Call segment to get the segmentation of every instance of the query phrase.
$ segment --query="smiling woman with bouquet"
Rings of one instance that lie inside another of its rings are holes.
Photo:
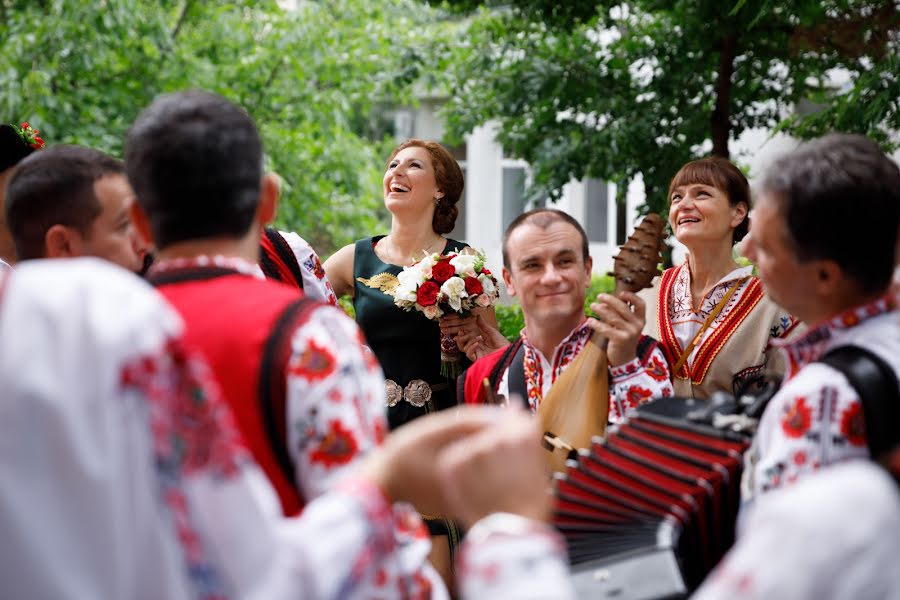
[[[442,339],[437,319],[445,312],[437,298],[442,286],[458,287],[453,255],[457,264],[475,262],[475,257],[458,254],[467,247],[465,243],[443,237],[453,229],[458,213],[457,204],[464,185],[463,174],[455,159],[439,143],[413,139],[400,144],[390,155],[383,179],[384,202],[392,217],[390,233],[360,240],[339,250],[323,265],[338,297],[352,295],[357,320],[386,377],[389,426],[394,429],[424,414],[454,406],[453,380],[441,374],[443,364],[446,374],[454,370],[456,343],[451,339]],[[432,561],[446,579],[450,579],[450,552],[445,538],[435,540]],[[450,546],[455,544],[456,533],[451,523],[437,519],[425,519],[433,536],[450,536]],[[394,302],[398,288],[407,300],[412,290],[422,309],[405,310]],[[496,327],[493,308],[475,308],[473,312]],[[427,265],[430,284],[421,289],[413,279],[423,273]],[[466,295],[476,298],[486,292],[475,293],[474,283],[463,278],[462,285],[471,289]],[[418,262],[418,268],[403,271]]]

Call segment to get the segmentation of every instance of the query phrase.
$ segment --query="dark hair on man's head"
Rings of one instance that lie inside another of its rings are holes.
[[[681,167],[670,182],[668,198],[669,203],[676,187],[697,184],[707,185],[722,191],[727,195],[731,207],[743,203],[747,209],[747,216],[733,229],[732,244],[742,240],[749,231],[749,212],[752,206],[749,183],[745,176],[733,163],[723,157],[713,156],[689,162]]]
[[[508,226],[502,236],[502,256],[504,266],[510,270],[511,264],[508,249],[508,241],[514,231],[524,225],[532,225],[544,230],[548,229],[553,223],[562,222],[567,223],[574,227],[580,236],[582,253],[582,257],[585,262],[589,259],[588,239],[585,231],[578,221],[569,214],[557,209],[545,208],[537,208],[518,215]]]
[[[387,162],[388,165],[400,151],[409,147],[422,147],[430,154],[435,174],[436,185],[444,195],[437,201],[432,223],[433,230],[437,233],[444,234],[451,232],[454,228],[459,211],[457,204],[461,196],[464,185],[464,177],[461,169],[455,158],[440,144],[436,142],[417,139],[409,139],[402,143],[393,150]]]
[[[778,204],[786,225],[786,230],[799,260],[834,260],[845,273],[855,280],[863,293],[879,293],[888,287],[893,273],[900,218],[900,168],[872,141],[860,135],[832,134],[807,143],[775,164],[763,179],[761,191]]]
[[[259,201],[262,174],[262,144],[254,122],[244,110],[220,96],[202,91],[186,91],[160,96],[142,112],[131,128],[126,141],[125,162],[128,176],[139,203],[148,216],[155,243],[160,249],[180,241],[218,237],[241,237],[249,231]]]
[[[103,210],[94,192],[94,183],[105,176],[124,174],[124,166],[122,162],[98,150],[77,146],[56,145],[32,154],[19,163],[7,184],[6,209],[7,223],[15,244],[18,260],[25,260],[45,257],[45,235],[52,226],[59,224],[74,228],[85,236],[90,235],[91,225]]]

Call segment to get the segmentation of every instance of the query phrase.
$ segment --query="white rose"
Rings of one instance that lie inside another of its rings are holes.
[[[416,294],[417,284],[413,283],[402,283],[395,289],[394,293],[395,303],[403,301],[406,302],[415,302],[417,298]],[[399,303],[398,306],[402,306]]]
[[[483,293],[487,296],[492,298],[496,294],[497,290],[491,277],[483,274],[478,277],[478,279],[481,284],[483,289]]]
[[[462,275],[475,276],[474,268],[479,256],[467,254],[458,254],[457,256],[450,260],[450,264],[456,269],[456,273]]]
[[[465,283],[462,278],[454,276],[445,281],[440,290],[443,295],[447,297],[448,304],[456,311],[461,311],[461,299],[468,296],[468,294],[465,289]]]
[[[407,268],[401,271],[397,278],[400,285],[405,288],[412,288],[414,291],[418,286],[426,281],[426,277],[423,271],[417,266]]]
[[[437,304],[425,307],[422,310],[423,314],[430,320],[436,320],[443,316],[443,311],[439,308]]]

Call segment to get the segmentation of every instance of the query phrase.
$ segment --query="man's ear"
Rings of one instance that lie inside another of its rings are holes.
[[[585,266],[587,286],[589,287],[591,283],[592,275],[592,268],[593,264],[592,257],[588,256],[585,262]]]
[[[155,241],[152,234],[149,218],[139,203],[136,200],[131,203],[129,210],[129,216],[138,234],[142,239],[146,246],[151,248],[155,246]]]
[[[510,271],[504,266],[502,269],[502,277],[505,284],[507,288],[507,291],[510,296],[516,296],[516,292],[515,287],[513,283]]]
[[[280,195],[280,179],[278,175],[274,173],[267,173],[261,180],[260,200],[256,212],[256,219],[261,226],[265,226],[273,221],[276,215],[278,202]]]
[[[848,283],[843,271],[836,261],[830,260],[818,260],[815,265],[811,265],[815,270],[815,282],[814,280],[815,292],[821,297],[833,297],[845,290]]]
[[[44,246],[44,256],[47,258],[69,258],[82,256],[83,252],[82,249],[83,243],[81,235],[73,228],[60,224],[55,224],[45,233]]]

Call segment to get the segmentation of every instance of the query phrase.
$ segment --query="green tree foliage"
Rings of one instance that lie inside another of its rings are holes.
[[[380,182],[391,127],[384,108],[404,100],[418,72],[409,60],[432,40],[433,11],[408,0],[350,0],[298,1],[288,10],[274,0],[215,1],[181,0],[0,0],[0,119],[11,122],[29,120],[49,143],[79,143],[121,155],[124,135],[138,113],[159,93],[189,88],[201,88],[220,93],[245,107],[259,124],[271,167],[285,178],[278,225],[301,232],[324,256],[339,245],[377,229],[386,216],[381,203]]]
[[[890,131],[900,131],[900,31],[897,5],[891,0],[683,0],[511,1],[447,0],[444,6],[467,15],[467,26],[456,41],[434,53],[435,70],[446,74],[445,86],[454,92],[444,112],[453,135],[459,136],[490,120],[499,124],[498,139],[509,153],[530,162],[534,171],[530,199],[557,198],[563,185],[573,178],[596,177],[619,183],[619,190],[641,173],[651,211],[665,208],[668,180],[684,162],[711,153],[729,157],[729,142],[751,127],[780,128],[807,138],[832,129],[866,133],[890,148]],[[837,68],[849,76],[848,84],[837,90],[826,85]],[[799,101],[811,102],[817,111],[803,118],[791,113]]]

